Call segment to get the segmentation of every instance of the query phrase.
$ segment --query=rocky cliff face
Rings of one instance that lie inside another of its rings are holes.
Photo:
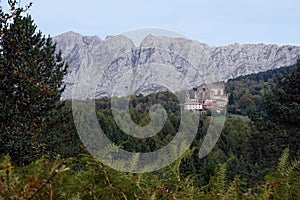
[[[139,47],[135,47],[132,41],[124,36],[112,36],[102,40],[96,36],[83,36],[73,32],[69,32],[52,38],[57,44],[57,48],[61,50],[64,58],[70,65],[68,73],[65,78],[65,82],[67,86],[63,96],[64,100],[72,98],[72,92],[75,83],[76,92],[74,98],[83,99],[103,96],[122,95],[129,91],[137,93],[148,94],[166,89],[177,90],[182,89],[179,85],[186,87],[194,87],[199,85],[204,82],[225,81],[230,78],[280,67],[290,65],[295,63],[300,54],[300,47],[287,45],[283,46],[259,44],[232,44],[227,46],[217,47],[212,47],[200,42],[181,38],[158,37],[150,35],[143,39]]]

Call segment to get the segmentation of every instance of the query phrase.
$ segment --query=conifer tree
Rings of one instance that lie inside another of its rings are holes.
[[[276,86],[272,88],[272,91],[265,96],[264,105],[268,114],[268,116],[272,121],[277,123],[283,125],[299,126],[300,122],[300,114],[299,116],[300,110],[300,60],[297,59],[296,68],[293,72],[282,77],[278,77],[278,82]]]
[[[62,92],[64,91],[63,78],[67,71],[67,65],[62,59],[60,52],[56,53],[56,47],[49,35],[47,38],[38,30],[31,16],[26,13],[31,4],[23,8],[17,8],[18,2],[15,0],[8,0],[10,11],[7,13],[0,7],[0,16],[1,20],[0,27],[0,154],[9,154],[15,164],[22,165],[26,164],[47,150],[47,130],[53,123],[58,121],[59,109],[64,105],[60,100]]]

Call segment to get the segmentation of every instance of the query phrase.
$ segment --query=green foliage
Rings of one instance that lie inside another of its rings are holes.
[[[276,81],[277,77],[283,76],[285,74],[289,74],[296,69],[296,65],[291,65],[293,66],[283,67],[276,69],[269,70],[265,72],[259,72],[259,73],[242,76],[233,79],[229,79],[226,84],[226,91],[228,94],[229,99],[228,108],[228,112],[232,114],[237,114],[248,115],[256,111],[262,112],[264,115],[263,102],[263,98],[262,98],[265,93],[269,91],[270,87],[276,85]]]
[[[247,194],[248,199],[281,199],[300,199],[300,179],[299,181],[300,169],[299,171],[300,162],[299,158],[293,161],[289,161],[289,150],[287,147],[283,152],[281,157],[280,157],[277,169],[270,172],[265,176],[265,181],[261,184],[255,187],[250,189]]]
[[[261,181],[265,175],[273,169],[277,162],[274,158],[280,156],[282,150],[288,145],[294,143],[293,148],[293,155],[298,146],[296,144],[299,140],[290,136],[294,134],[293,129],[286,132],[280,132],[269,129],[271,131],[262,130],[258,129],[257,124],[247,117],[236,115],[228,115],[220,138],[217,144],[209,155],[203,159],[198,158],[198,152],[208,128],[210,119],[209,117],[202,117],[199,123],[199,127],[197,135],[191,147],[194,151],[190,158],[184,159],[180,165],[180,172],[182,177],[192,176],[198,174],[194,178],[198,186],[208,184],[210,177],[215,175],[215,166],[228,160],[228,177],[231,182],[238,175],[248,179],[247,186],[253,186],[257,181]],[[99,121],[104,131],[115,144],[119,144],[128,151],[139,152],[149,152],[160,148],[169,142],[173,137],[180,122],[179,114],[179,110],[175,109],[175,112],[168,112],[168,118],[163,130],[155,136],[147,139],[137,139],[129,136],[121,131],[115,123],[110,110],[109,99],[105,98],[96,100],[96,105],[98,112]],[[148,109],[151,105],[151,100],[155,94],[147,96],[139,96],[132,99],[130,112],[136,123],[148,122],[148,113],[142,109],[138,110],[143,106]],[[160,102],[166,107],[174,102],[169,93],[163,91],[160,95],[169,100]]]
[[[245,128],[249,130],[247,135],[243,135],[244,130],[240,129],[236,133],[235,129],[240,125],[236,124],[232,127],[225,125],[220,141],[225,146],[227,142],[226,134],[229,134],[233,141],[238,141],[237,137],[233,134],[239,133],[243,140],[232,144],[232,152],[237,158],[236,168],[229,170],[233,175],[237,173],[245,177],[249,178],[249,182],[250,186],[262,179],[262,177],[272,170],[276,164],[276,157],[279,157],[283,149],[290,147],[291,156],[299,155],[299,144],[300,140],[299,129],[299,89],[299,68],[300,62],[298,60],[297,64],[289,67],[285,67],[255,74],[240,77],[228,81],[226,85],[226,89],[229,94],[229,102],[228,111],[231,113],[246,115],[251,119]],[[225,147],[225,155],[228,152]]]
[[[14,166],[10,172],[10,188],[12,192],[8,194],[8,185],[5,180],[6,166],[9,162],[9,158],[2,159],[0,163],[0,180],[4,180],[0,186],[0,198],[9,199],[9,198],[20,199],[117,199],[196,199],[242,199],[244,188],[244,181],[237,175],[233,181],[229,181],[227,177],[227,172],[226,163],[220,164],[214,177],[212,177],[209,184],[204,186],[197,186],[196,182],[195,175],[182,178],[179,172],[179,166],[183,159],[186,159],[192,155],[190,151],[180,159],[170,166],[157,172],[152,173],[136,174],[125,173],[119,172],[105,166],[90,156],[83,155],[78,159],[71,158],[67,159],[57,158],[51,161],[45,158],[42,158],[27,166],[23,167]]]
[[[216,175],[211,178],[208,186],[210,193],[214,198],[215,199],[242,199],[243,195],[244,188],[243,188],[245,184],[243,180],[238,176],[236,176],[232,182],[229,182],[228,176],[227,172],[228,172],[227,168],[227,164],[226,162],[221,164],[217,167],[217,171]]]
[[[128,151],[137,152],[149,152],[157,150],[161,148],[170,142],[173,138],[178,130],[180,123],[180,106],[176,96],[169,92],[158,92],[160,93],[152,94],[145,96],[140,95],[131,97],[129,107],[129,113],[131,118],[127,117],[123,117],[122,120],[130,122],[132,120],[137,124],[141,126],[145,126],[150,123],[149,110],[151,106],[158,103],[162,105],[166,109],[168,117],[164,126],[162,130],[154,136],[149,138],[141,139],[136,138],[129,135],[119,128],[115,122],[112,112],[110,108],[110,99],[106,98],[101,99],[97,99],[95,103],[96,107],[98,120],[101,127],[108,138],[116,144],[122,144],[122,148]],[[130,129],[130,125],[129,127],[124,127],[125,130]]]
[[[30,15],[25,15],[28,8],[16,8],[17,1],[9,0],[10,12],[6,14],[1,8],[0,42],[0,155],[4,156],[0,161],[0,199],[155,199],[300,199],[299,165],[300,141],[299,129],[300,93],[300,60],[293,66],[245,76],[227,81],[226,86],[229,97],[228,115],[219,141],[207,157],[199,160],[198,153],[211,120],[211,116],[201,116],[197,135],[190,149],[173,164],[156,172],[140,174],[122,173],[105,166],[90,156],[81,153],[85,151],[76,132],[69,101],[60,101],[61,94],[64,90],[63,77],[67,71],[67,64],[63,62],[60,53],[56,54],[55,44],[39,32]],[[103,154],[116,150],[117,146],[131,152],[148,152],[158,150],[170,142],[178,130],[182,113],[177,97],[169,92],[160,92],[155,94],[132,96],[130,100],[130,116],[122,120],[132,120],[143,127],[150,123],[149,110],[151,106],[159,103],[167,110],[167,120],[162,130],[153,137],[142,139],[135,138],[126,134],[117,126],[110,109],[110,98],[96,99],[96,107],[98,120],[107,137],[115,143],[102,151]],[[172,149],[165,161],[171,160],[178,155],[182,144]],[[138,161],[138,155],[131,160],[131,168],[135,168]],[[276,169],[277,159],[283,151]],[[289,161],[291,156],[295,160]]]
[[[41,32],[37,31],[37,27],[30,15],[25,14],[30,5],[24,8],[16,8],[17,1],[9,0],[10,12],[5,14],[1,7],[0,14],[1,19],[0,30],[0,118],[0,155],[10,154],[13,163],[20,165],[28,164],[32,161],[44,154],[52,155],[58,153],[66,152],[61,145],[63,143],[76,141],[77,145],[73,144],[74,148],[67,151],[79,150],[78,145],[79,140],[74,128],[73,121],[70,115],[71,111],[64,107],[64,102],[60,101],[61,95],[64,89],[63,78],[67,71],[67,65],[63,61],[60,52],[56,54],[56,47],[51,38],[43,36]]]
[[[264,103],[269,119],[274,122],[280,125],[282,124],[287,125],[295,126],[299,126],[300,122],[300,118],[299,114],[300,110],[300,88],[299,90],[300,84],[300,60],[298,60],[296,64],[296,69],[290,74],[288,74],[282,77],[278,77],[276,87],[273,87],[271,91],[265,95]]]

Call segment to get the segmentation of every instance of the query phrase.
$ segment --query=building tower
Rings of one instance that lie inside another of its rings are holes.
[[[186,102],[190,101],[190,95],[188,90],[185,95],[185,102]]]
[[[206,96],[205,98],[206,88],[202,88],[202,102],[204,105],[206,98],[205,100]]]

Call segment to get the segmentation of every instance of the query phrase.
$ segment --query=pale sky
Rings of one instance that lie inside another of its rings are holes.
[[[300,45],[300,0],[109,0],[105,1],[99,0],[87,0],[83,1],[73,0],[30,0],[34,3],[29,12],[33,17],[39,29],[45,34],[49,34],[53,36],[69,31],[74,31],[86,35],[97,35],[102,39],[109,35],[115,35],[136,29],[145,28],[156,28],[172,30],[184,35],[191,39],[206,43],[214,46],[227,45],[235,42],[242,43],[260,43],[285,45],[283,44]],[[31,1],[29,0],[21,0],[22,5]],[[5,5],[7,0],[1,0],[1,6]]]

